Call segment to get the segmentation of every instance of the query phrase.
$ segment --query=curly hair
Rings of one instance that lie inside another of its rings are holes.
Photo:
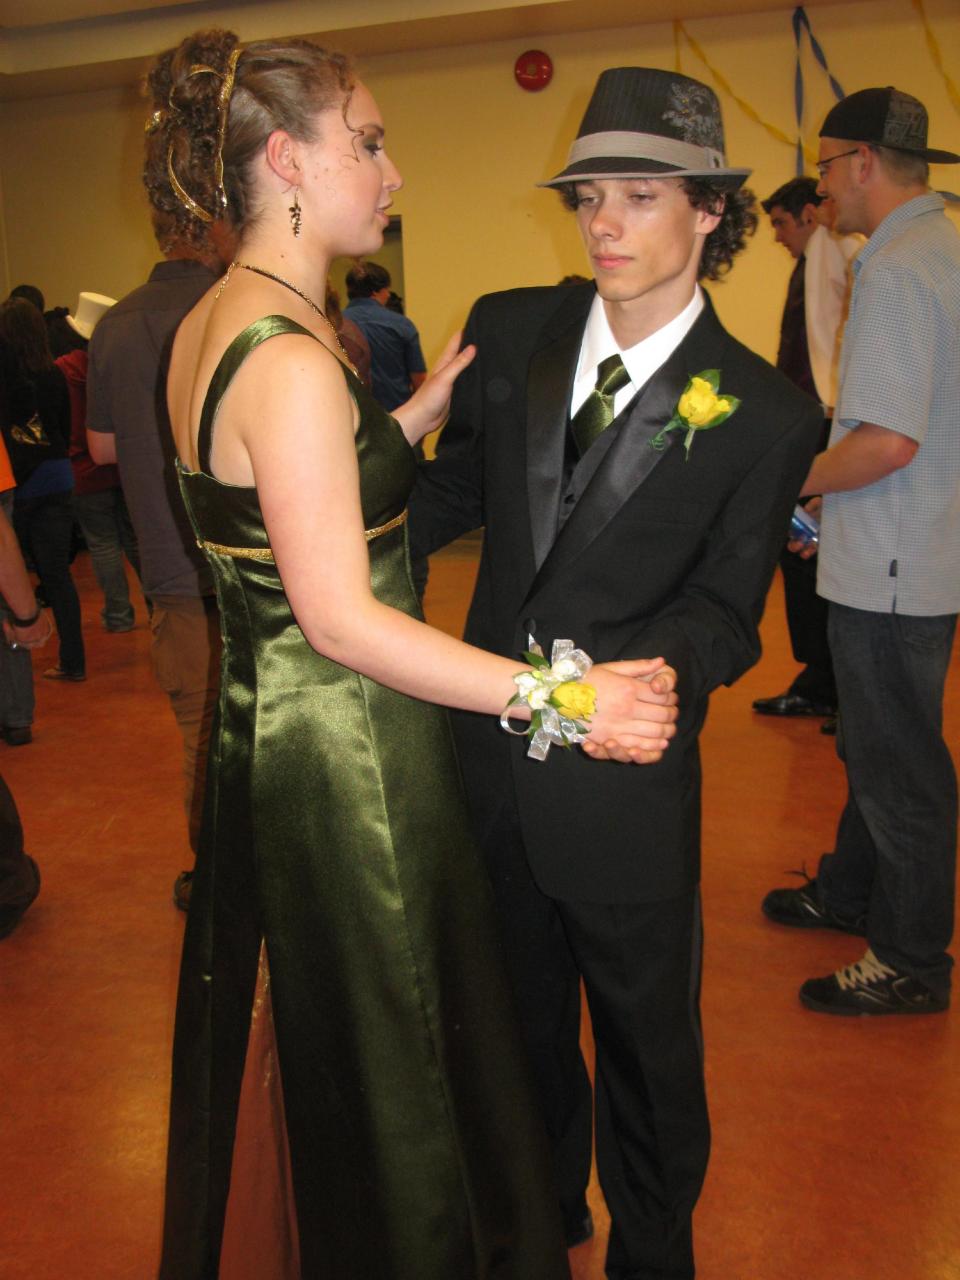
[[[719,280],[730,270],[735,256],[745,248],[747,239],[755,233],[759,222],[754,192],[747,188],[730,191],[711,179],[688,178],[683,180],[682,186],[693,208],[721,215],[720,223],[706,238],[698,272],[698,279]]]
[[[161,244],[182,241],[203,249],[208,247],[208,221],[190,210],[175,188],[171,172],[192,201],[210,216],[223,217],[238,231],[250,225],[257,217],[252,185],[252,166],[272,132],[281,128],[305,143],[317,140],[317,113],[337,107],[345,112],[355,83],[348,57],[300,39],[255,42],[243,48],[237,57],[233,89],[226,104],[222,153],[224,209],[221,205],[217,173],[221,126],[221,91],[239,38],[229,30],[214,29],[196,32],[157,57],[147,77],[145,89],[152,110],[146,128],[143,180],[153,212],[154,229]]]
[[[707,236],[698,269],[698,279],[716,281],[728,272],[736,255],[745,247],[747,239],[755,233],[758,225],[755,196],[749,189],[743,188],[732,191],[720,181],[712,178],[681,178],[681,186],[693,208],[721,215],[721,220],[717,227]],[[576,182],[571,182],[556,186],[562,201],[567,210],[575,211],[579,203]]]

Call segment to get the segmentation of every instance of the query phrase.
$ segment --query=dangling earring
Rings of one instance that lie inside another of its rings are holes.
[[[295,237],[299,237],[301,229],[302,213],[299,198],[299,187],[296,186],[292,205],[288,209],[290,217],[293,234]]]

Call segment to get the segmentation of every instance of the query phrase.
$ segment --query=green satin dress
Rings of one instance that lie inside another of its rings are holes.
[[[471,841],[446,714],[322,657],[308,645],[292,613],[270,553],[256,490],[218,482],[208,470],[214,416],[232,377],[253,348],[279,334],[309,332],[279,314],[252,324],[230,345],[212,381],[199,428],[200,471],[180,473],[184,499],[215,574],[224,641],[220,702],[209,757],[204,825],[184,943],[176,1024],[162,1280],[217,1278],[242,1077],[261,947],[267,956],[303,1280],[560,1280],[569,1276],[547,1153],[498,950],[491,893]],[[345,367],[361,415],[356,441],[373,592],[381,602],[418,617],[401,515],[415,478],[414,456],[397,424]]]

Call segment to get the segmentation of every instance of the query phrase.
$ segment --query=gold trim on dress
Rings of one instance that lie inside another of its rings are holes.
[[[229,546],[202,539],[197,539],[197,545],[203,550],[235,558],[249,559],[262,562],[274,563],[274,557],[271,548],[248,548]]]
[[[204,550],[234,558],[250,559],[261,562],[274,563],[274,557],[271,548],[248,548],[229,546],[197,538],[197,546]],[[364,531],[365,541],[370,542],[390,532],[406,523],[409,510],[405,508],[399,515],[383,525]]]
[[[383,535],[390,532],[406,523],[408,516],[408,509],[405,508],[400,514],[388,522],[380,526],[364,531],[364,537],[368,543]]]

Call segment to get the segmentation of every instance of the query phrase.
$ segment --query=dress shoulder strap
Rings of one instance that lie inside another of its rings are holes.
[[[290,318],[280,314],[272,314],[257,320],[241,331],[226,349],[212,377],[205,397],[199,426],[197,446],[199,469],[206,474],[210,474],[210,457],[214,423],[223,398],[234,376],[250,353],[265,341],[282,334],[304,335],[320,341],[311,331]]]

